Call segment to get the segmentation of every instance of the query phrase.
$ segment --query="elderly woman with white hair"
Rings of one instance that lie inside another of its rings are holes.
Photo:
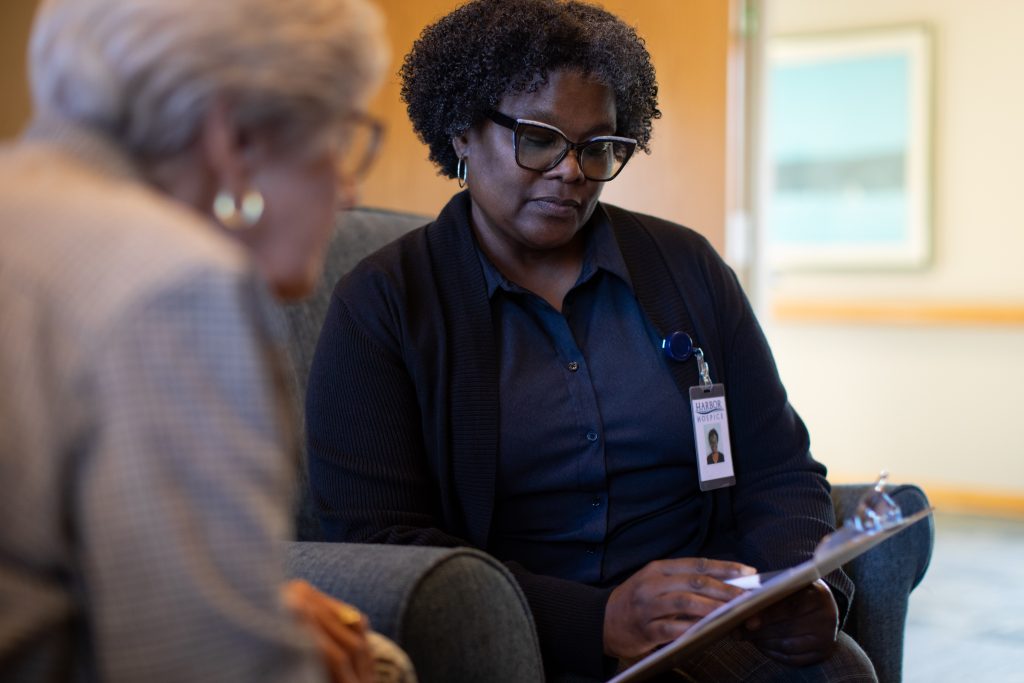
[[[36,116],[23,138],[0,154],[0,510],[0,679],[24,681],[240,681],[373,680],[365,618],[302,583],[285,584],[281,542],[288,536],[294,473],[294,421],[282,383],[281,328],[270,298],[292,298],[308,291],[317,278],[337,207],[353,203],[356,181],[370,160],[379,129],[363,111],[387,63],[379,14],[362,0],[43,0],[31,37],[30,69]]]

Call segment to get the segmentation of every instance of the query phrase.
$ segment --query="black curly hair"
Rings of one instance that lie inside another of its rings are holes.
[[[417,135],[429,146],[429,158],[440,167],[440,174],[455,177],[457,157],[450,141],[479,121],[509,93],[532,92],[546,83],[550,71],[564,68],[577,69],[611,88],[616,101],[617,134],[638,139],[638,146],[648,154],[653,119],[658,118],[656,75],[645,44],[632,27],[602,8],[576,0],[472,0],[426,28],[406,56],[401,70],[402,96]]]

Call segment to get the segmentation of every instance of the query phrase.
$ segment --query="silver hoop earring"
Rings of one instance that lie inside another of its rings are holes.
[[[468,167],[467,156],[463,156],[458,159],[456,171],[456,175],[458,180],[458,184],[460,188],[464,188],[466,186],[468,174]]]
[[[261,218],[265,209],[265,201],[263,196],[258,190],[252,189],[245,192],[239,202],[229,190],[223,189],[217,193],[213,203],[213,212],[218,221],[227,229],[237,231],[246,230],[254,226]]]

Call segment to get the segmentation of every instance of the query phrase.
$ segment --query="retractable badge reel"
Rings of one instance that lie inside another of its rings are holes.
[[[677,331],[669,335],[662,343],[662,347],[667,356],[675,361],[684,362],[695,357],[701,384],[689,389],[700,489],[707,491],[734,485],[733,454],[731,447],[724,385],[712,383],[709,368],[701,348],[694,346],[691,338],[684,332]]]

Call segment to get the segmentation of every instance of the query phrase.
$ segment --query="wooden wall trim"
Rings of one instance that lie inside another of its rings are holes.
[[[908,481],[896,483],[912,483],[920,487],[926,494],[931,504],[937,511],[955,513],[999,517],[1020,520],[1024,520],[1024,491],[974,489],[967,487],[959,487],[946,484],[931,484],[926,481]],[[839,475],[830,472],[829,479],[832,484],[861,484],[866,483],[863,477]]]
[[[980,304],[945,302],[880,302],[872,301],[820,302],[780,299],[773,303],[771,309],[774,320],[781,322],[814,322],[915,325],[982,326],[1024,326],[1024,304]]]
[[[1011,518],[1024,520],[1024,493],[991,492],[931,486],[923,488],[936,509],[946,512],[954,512]]]

